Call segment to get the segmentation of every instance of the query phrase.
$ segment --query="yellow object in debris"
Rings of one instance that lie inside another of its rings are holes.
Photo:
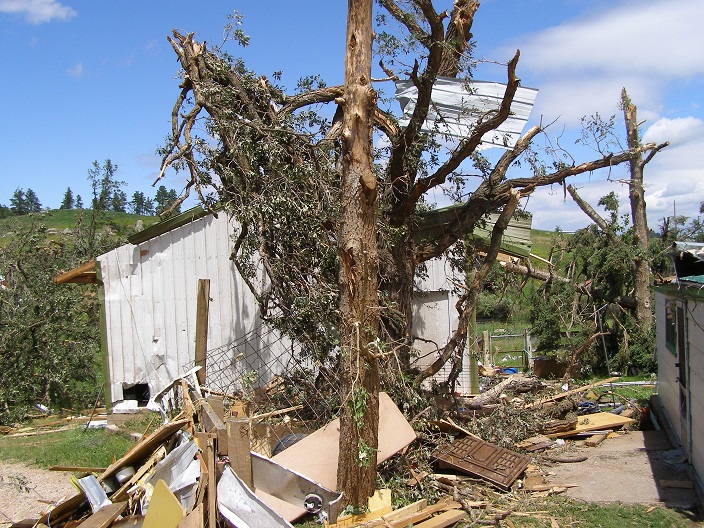
[[[338,518],[337,523],[326,525],[330,528],[340,528],[351,527],[370,520],[377,519],[393,511],[392,504],[391,489],[381,489],[376,491],[374,495],[368,499],[368,512],[364,514],[356,514]]]
[[[176,528],[185,515],[185,510],[163,480],[159,480],[155,486],[144,521],[143,528]]]

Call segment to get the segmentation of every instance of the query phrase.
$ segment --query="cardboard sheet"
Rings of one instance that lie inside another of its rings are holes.
[[[313,481],[333,490],[337,489],[337,470],[339,454],[339,418],[318,430],[272,458],[280,465],[300,473]],[[379,411],[379,450],[376,461],[380,463],[391,457],[413,441],[416,437],[414,430],[388,395],[382,392],[380,396]],[[295,521],[307,512],[304,508],[289,504],[263,492],[256,491],[256,495],[289,522]]]

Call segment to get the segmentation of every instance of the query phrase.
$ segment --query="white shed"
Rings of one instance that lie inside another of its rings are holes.
[[[246,341],[247,360],[255,371],[263,355],[279,356],[290,350],[290,342],[277,336],[275,332],[262,330],[263,325],[257,303],[230,259],[234,226],[225,214],[214,216],[197,208],[171,220],[151,227],[130,237],[131,242],[98,257],[104,301],[103,347],[106,354],[111,402],[123,400],[125,390],[146,384],[152,396],[175,378],[183,374],[184,367],[193,363],[195,357],[196,303],[199,279],[210,279],[210,299],[208,325],[208,349],[215,349],[236,342]]]

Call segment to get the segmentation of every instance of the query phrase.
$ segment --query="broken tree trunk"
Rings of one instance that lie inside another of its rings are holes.
[[[338,236],[340,311],[341,387],[339,458],[337,482],[347,504],[363,506],[375,492],[379,417],[379,357],[378,337],[379,324],[378,277],[379,263],[376,233],[378,202],[378,184],[372,165],[372,119],[376,96],[371,84],[372,0],[348,0],[344,95],[335,100],[343,111],[342,148],[341,216]]]
[[[497,400],[505,389],[514,382],[520,379],[519,375],[513,374],[492,388],[477,396],[468,401],[468,405],[472,408],[477,408]]]

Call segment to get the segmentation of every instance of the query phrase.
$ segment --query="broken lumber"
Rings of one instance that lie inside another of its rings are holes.
[[[621,377],[613,377],[573,389],[556,395],[538,400],[526,406],[529,409],[542,406],[546,403],[558,400],[573,394],[591,389],[591,388],[607,384],[619,379]]]
[[[78,528],[105,528],[111,525],[114,520],[123,513],[127,506],[127,502],[118,502],[120,503],[109,504],[103,507],[79,525]]]
[[[593,434],[591,437],[584,441],[584,445],[591,447],[595,447],[605,440],[608,435],[614,431],[610,430],[606,430]]]

